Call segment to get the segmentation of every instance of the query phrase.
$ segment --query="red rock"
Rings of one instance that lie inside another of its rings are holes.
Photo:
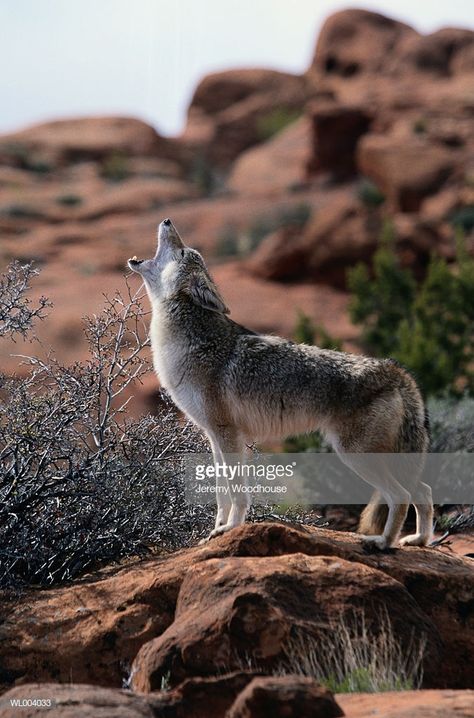
[[[413,36],[406,40],[398,55],[393,57],[393,67],[395,72],[417,72],[430,73],[436,76],[449,76],[453,73],[467,71],[469,67],[466,61],[467,53],[471,54],[474,48],[474,32],[466,29],[444,28],[428,35]]]
[[[429,143],[425,140],[415,137],[393,137],[380,134],[368,134],[361,139],[358,146],[357,159],[360,172],[374,181],[388,198],[391,208],[396,211],[414,212],[418,210],[424,198],[438,191],[454,170],[457,158],[452,151]]]
[[[293,554],[289,556],[261,558],[257,561],[251,558],[234,558],[209,560],[199,564],[184,578],[178,598],[174,623],[160,636],[143,645],[132,666],[132,683],[134,690],[146,692],[158,689],[165,674],[173,687],[188,676],[207,675],[237,669],[247,660],[265,671],[276,669],[285,657],[285,646],[297,636],[311,637],[316,644],[328,639],[331,623],[346,616],[348,621],[353,611],[364,611],[370,630],[377,634],[380,616],[388,611],[395,636],[403,643],[412,636],[427,635],[429,660],[424,662],[427,672],[436,671],[439,648],[437,631],[399,582],[391,579],[381,572],[360,564],[323,556],[309,557],[302,554]]]
[[[314,102],[310,107],[310,113],[312,124],[312,155],[307,165],[307,169],[310,175],[326,171],[338,180],[356,174],[356,148],[359,138],[368,131],[372,117],[368,109],[361,107],[346,105],[331,100]]]
[[[275,113],[294,119],[295,113],[301,110],[307,95],[306,84],[304,78],[284,73],[268,70],[236,70],[208,75],[198,86],[189,107],[187,124],[182,140],[196,149],[210,166],[225,170],[240,153],[266,139],[262,124],[271,120]]]
[[[176,160],[181,151],[174,141],[161,137],[152,127],[137,119],[121,117],[86,117],[70,120],[59,120],[37,125],[19,132],[0,136],[0,162],[17,166],[29,165],[31,161],[42,161],[53,167],[66,165],[70,163],[86,160],[103,160],[111,156],[147,156],[151,155]]]
[[[290,191],[306,181],[306,168],[310,155],[310,123],[306,116],[297,120],[291,124],[265,143],[252,148],[242,153],[234,163],[230,176],[227,182],[227,187],[240,195],[274,194],[283,191]]]
[[[227,718],[266,718],[270,716],[277,718],[335,718],[344,715],[330,691],[318,685],[313,679],[296,676],[255,678],[240,694],[228,712]]]
[[[376,249],[382,225],[382,220],[377,212],[364,210],[357,198],[355,186],[334,194],[328,201],[313,213],[311,219],[302,230],[290,229],[281,231],[265,238],[249,261],[249,267],[256,275],[269,279],[287,280],[304,277],[342,288],[346,286],[347,269],[358,261],[368,261]]]
[[[70,586],[28,593],[18,603],[4,605],[2,612],[4,619],[0,627],[0,662],[4,684],[51,681],[92,683],[120,687],[139,648],[157,636],[160,643],[170,637],[169,627],[187,641],[191,652],[184,655],[185,662],[200,665],[199,644],[192,653],[193,639],[175,620],[175,611],[181,587],[186,576],[195,599],[207,606],[218,594],[223,603],[211,605],[208,617],[210,631],[204,644],[206,649],[216,635],[210,614],[223,616],[237,594],[241,596],[233,610],[234,624],[245,619],[246,630],[251,630],[250,616],[259,616],[259,603],[250,601],[249,592],[232,584],[232,578],[244,571],[265,596],[265,586],[279,586],[279,593],[267,597],[277,626],[288,632],[291,623],[277,618],[287,595],[290,615],[302,608],[297,621],[316,621],[316,614],[306,609],[317,601],[330,612],[373,589],[375,604],[392,595],[400,598],[393,605],[395,624],[400,616],[406,631],[411,623],[402,612],[416,601],[413,617],[427,616],[436,626],[444,644],[441,669],[437,672],[435,662],[427,666],[430,684],[455,688],[474,685],[474,669],[471,659],[474,636],[468,613],[474,597],[471,559],[447,555],[436,549],[407,548],[380,555],[365,553],[359,538],[354,534],[318,529],[299,530],[278,524],[266,523],[245,525],[208,544],[181,551],[168,557],[156,558],[115,569],[107,569]],[[265,629],[266,619],[254,628],[265,650],[274,650],[282,636]],[[185,591],[180,596],[180,608],[189,615],[192,611],[193,594]],[[210,573],[216,578],[228,576],[230,581],[200,585],[196,577]],[[285,577],[292,572],[299,578],[285,594]],[[271,573],[271,565],[283,568],[280,576]],[[302,590],[296,602],[294,590],[298,585]],[[321,586],[317,594],[311,593],[310,586]],[[279,564],[270,557],[284,557]],[[239,629],[236,637],[248,635]],[[228,650],[229,644],[223,643],[222,651]],[[349,575],[356,582],[347,584]]]
[[[378,73],[384,69],[392,56],[398,52],[398,48],[409,37],[418,35],[411,27],[380,14],[364,10],[352,9],[333,13],[325,22],[320,32],[313,61],[310,70],[323,75],[332,75],[344,78],[353,78],[362,73]]]
[[[160,699],[150,696],[141,696],[125,691],[98,686],[49,683],[33,683],[12,689],[0,697],[0,718],[17,718],[18,714],[25,718],[34,718],[46,716],[52,718],[157,718],[162,715]],[[25,701],[24,705],[20,707],[11,704],[10,701]],[[47,701],[43,705],[40,701]]]
[[[366,718],[373,715],[383,718],[444,718],[451,717],[474,718],[474,691],[470,690],[448,691],[422,690],[420,691],[412,691],[390,692],[375,694],[341,694],[336,696],[336,700],[343,710],[347,718]]]

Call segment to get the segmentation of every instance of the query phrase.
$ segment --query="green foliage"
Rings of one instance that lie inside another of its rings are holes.
[[[464,232],[467,234],[473,231],[474,227],[474,205],[468,205],[457,210],[451,215],[450,220],[452,225],[459,230]]]
[[[323,680],[323,684],[334,693],[367,693],[374,692],[373,683],[373,678],[369,669],[365,667],[360,667],[345,675],[342,679],[338,679],[335,675],[331,675]],[[386,681],[382,680],[377,684],[377,692],[398,691],[412,690],[415,688],[413,679],[408,678],[396,677]]]
[[[408,314],[413,303],[416,289],[415,281],[410,271],[401,268],[392,247],[393,236],[391,227],[386,224],[381,241],[381,245],[375,254],[373,260],[373,276],[371,277],[368,267],[361,262],[348,272],[348,286],[352,295],[349,307],[350,317],[355,324],[362,324],[362,340],[366,347],[374,353],[383,356],[391,355],[397,350],[398,344],[397,332],[401,322]]]
[[[102,177],[113,182],[119,182],[128,178],[130,174],[130,169],[127,156],[122,152],[116,151],[107,156],[102,162],[101,171]]]
[[[432,452],[474,452],[474,399],[466,395],[459,399],[455,397],[448,397],[430,398],[428,402],[428,411],[430,419],[431,447]]]
[[[427,122],[425,118],[419,118],[413,122],[413,132],[416,134],[424,134],[427,130]]]
[[[1,213],[6,216],[17,219],[35,219],[39,218],[43,216],[40,211],[31,206],[26,204],[19,203],[17,204],[11,204],[6,207],[2,208]]]
[[[362,338],[367,349],[377,356],[392,356],[415,373],[424,393],[435,395],[446,391],[457,394],[463,391],[474,392],[474,259],[465,251],[462,239],[458,239],[457,259],[454,267],[450,267],[444,259],[432,256],[424,282],[417,286],[412,271],[401,268],[393,249],[391,234],[386,232],[382,245],[373,257],[373,277],[365,265],[359,264],[348,274],[348,282],[352,295],[350,313],[353,322],[363,325]]]
[[[216,184],[216,179],[211,167],[205,157],[201,154],[199,154],[194,161],[191,171],[191,182],[196,185],[199,191],[203,196],[207,196],[211,195],[215,188]]]
[[[298,317],[294,332],[294,340],[299,343],[303,343],[311,345],[316,345],[323,349],[330,349],[339,351],[343,350],[341,341],[333,337],[320,325],[314,324],[310,317],[300,310],[298,313]]]
[[[56,197],[56,202],[61,205],[68,206],[76,206],[82,203],[82,199],[79,195],[71,194],[64,194]]]
[[[377,186],[369,179],[365,178],[359,184],[358,191],[357,193],[360,200],[367,208],[376,208],[385,202],[385,196]]]
[[[281,131],[287,126],[295,121],[300,117],[301,113],[299,110],[285,107],[277,107],[270,112],[257,119],[257,133],[260,141],[266,141]]]
[[[48,173],[53,169],[50,163],[38,156],[31,155],[29,148],[21,143],[15,142],[11,143],[8,143],[1,148],[3,152],[13,158],[18,167],[40,174],[44,174]]]
[[[224,228],[218,237],[215,252],[216,255],[220,257],[233,257],[238,256],[240,252],[239,239],[239,235],[238,231],[234,225],[228,223]]]

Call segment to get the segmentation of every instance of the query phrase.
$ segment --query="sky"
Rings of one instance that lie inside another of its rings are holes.
[[[328,15],[350,4],[337,0],[0,0],[0,132],[13,131],[37,122],[65,117],[116,114],[138,117],[154,125],[161,134],[178,134],[183,128],[187,107],[197,82],[207,73],[238,67],[267,67],[297,73],[303,72],[311,61],[319,28]],[[431,32],[443,26],[474,27],[474,0],[374,0],[351,5],[375,10],[409,23],[421,32]]]

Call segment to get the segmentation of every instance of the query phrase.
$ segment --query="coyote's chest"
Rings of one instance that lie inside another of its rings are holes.
[[[154,313],[150,329],[150,337],[154,369],[158,376],[160,384],[170,395],[175,404],[192,419],[199,423],[203,414],[204,409],[200,387],[195,381],[189,367],[188,350],[188,343],[182,338],[177,336],[170,332],[165,323]]]

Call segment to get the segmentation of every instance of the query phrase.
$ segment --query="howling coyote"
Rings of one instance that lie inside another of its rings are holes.
[[[208,436],[216,463],[224,463],[224,454],[243,454],[247,445],[255,441],[321,430],[344,462],[377,490],[362,515],[359,530],[367,541],[382,549],[393,545],[398,540],[412,496],[384,463],[357,461],[358,455],[409,452],[421,456],[427,451],[429,439],[423,401],[414,379],[392,359],[382,360],[297,344],[277,337],[258,334],[239,325],[227,317],[228,310],[197,251],[184,245],[171,220],[165,219],[158,227],[158,246],[154,258],[145,260],[129,259],[129,267],[143,278],[152,306],[152,317],[150,333],[154,365],[161,384],[169,393],[176,404]],[[421,466],[415,463],[415,471],[409,483],[416,487],[415,505],[417,520],[416,533],[401,540],[404,545],[427,545],[431,539],[433,513],[430,487],[420,481]],[[244,523],[248,506],[247,493],[217,492],[217,519],[209,539]]]

